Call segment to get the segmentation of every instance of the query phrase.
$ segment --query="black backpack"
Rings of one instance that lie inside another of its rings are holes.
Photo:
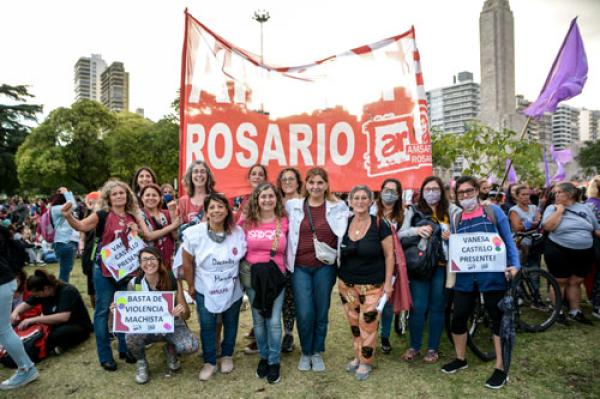
[[[432,226],[432,233],[430,237],[425,239],[426,245],[424,251],[418,247],[423,237],[417,236],[405,237],[401,239],[401,244],[404,252],[409,279],[426,280],[430,280],[435,272],[440,260],[444,259],[443,242],[441,235],[442,230],[439,224],[434,221],[432,217],[421,212],[413,206],[414,214],[410,224],[413,227],[419,227],[428,225]]]

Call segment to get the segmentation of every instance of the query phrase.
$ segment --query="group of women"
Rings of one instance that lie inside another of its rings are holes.
[[[142,384],[149,380],[149,369],[144,352],[145,344],[165,339],[168,368],[175,371],[179,366],[177,355],[197,351],[198,343],[184,321],[191,314],[183,293],[185,279],[187,291],[195,301],[200,325],[200,339],[204,364],[199,374],[199,380],[208,381],[218,369],[226,374],[234,370],[233,355],[243,294],[247,294],[252,305],[253,330],[260,358],[256,370],[256,376],[274,384],[281,380],[280,354],[284,347],[291,348],[293,324],[296,320],[301,351],[298,367],[300,371],[326,371],[325,352],[332,289],[337,281],[342,306],[350,327],[354,357],[344,368],[358,380],[367,379],[371,373],[381,318],[382,350],[389,353],[389,333],[393,310],[390,299],[381,312],[377,309],[383,296],[391,299],[402,285],[398,283],[402,239],[409,237],[431,238],[431,234],[440,234],[446,255],[437,258],[435,270],[425,279],[410,278],[409,288],[412,299],[409,322],[410,345],[401,358],[413,362],[420,354],[425,326],[429,328],[425,362],[438,362],[440,339],[444,323],[445,287],[454,287],[452,327],[457,358],[441,368],[444,373],[452,373],[467,367],[465,352],[467,322],[479,291],[484,294],[486,306],[491,318],[497,355],[496,367],[486,386],[500,389],[508,378],[504,371],[498,331],[501,314],[496,305],[506,288],[506,275],[515,274],[520,267],[507,216],[497,207],[480,206],[478,181],[468,176],[457,180],[454,193],[461,210],[453,212],[441,179],[431,176],[422,183],[418,204],[405,208],[402,203],[402,184],[394,178],[382,183],[377,201],[370,187],[359,185],[353,188],[346,203],[331,192],[327,172],[319,167],[307,170],[303,183],[299,172],[292,168],[281,170],[274,184],[269,183],[266,169],[259,164],[250,168],[247,178],[252,190],[235,209],[233,201],[216,192],[214,176],[206,162],[196,161],[189,166],[184,177],[187,194],[164,205],[165,199],[172,199],[172,187],[159,187],[150,168],[141,168],[134,178],[133,189],[121,181],[111,180],[104,185],[94,212],[82,220],[73,217],[70,202],[61,206],[62,217],[75,231],[95,231],[96,250],[131,231],[138,231],[152,246],[139,253],[140,270],[117,282],[113,279],[100,258],[95,258],[93,281],[96,293],[94,327],[98,357],[102,368],[111,371],[117,368],[110,345],[108,318],[114,292],[132,289],[177,291],[177,304],[173,312],[177,319],[174,334],[159,336],[136,336],[117,334],[120,359],[137,363],[135,381]],[[451,233],[498,232],[506,244],[508,257],[506,273],[448,273],[447,269],[447,242]],[[431,219],[439,228],[415,223],[422,218]],[[174,251],[178,240],[181,249]]]

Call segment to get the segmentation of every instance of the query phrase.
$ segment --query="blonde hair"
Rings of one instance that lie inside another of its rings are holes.
[[[263,182],[254,189],[249,198],[247,205],[244,209],[244,218],[245,216],[244,224],[246,228],[259,225],[260,219],[260,209],[258,200],[261,193],[269,189],[273,190],[276,198],[276,204],[274,212],[277,219],[281,219],[286,215],[281,195],[273,184],[268,182]]]
[[[125,183],[119,180],[114,180],[110,180],[105,183],[101,190],[100,201],[99,199],[98,209],[100,209],[109,212],[112,207],[110,200],[111,191],[117,187],[123,188],[126,193],[126,198],[125,211],[131,215],[135,217],[139,214],[139,210],[137,198],[129,186]]]
[[[600,175],[596,175],[591,179],[587,188],[586,194],[588,198],[598,198],[600,193],[599,194],[600,188],[599,190],[600,180]]]

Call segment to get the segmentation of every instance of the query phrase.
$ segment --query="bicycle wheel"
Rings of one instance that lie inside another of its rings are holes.
[[[467,345],[474,354],[483,361],[490,361],[495,359],[496,357],[493,339],[493,335],[491,329],[491,321],[481,301],[481,296],[476,305],[476,306],[468,325],[468,334]]]
[[[398,314],[395,315],[394,320],[394,329],[397,334],[401,336],[405,335],[407,331],[407,325],[408,313],[407,311],[403,311]]]
[[[551,274],[544,269],[536,268],[529,268],[521,271],[515,280],[513,288],[513,294],[516,299],[517,305],[517,313],[518,327],[522,330],[528,332],[541,332],[546,330],[554,324],[558,317],[562,306],[562,299],[560,295],[554,295],[560,292],[560,288],[558,284]]]

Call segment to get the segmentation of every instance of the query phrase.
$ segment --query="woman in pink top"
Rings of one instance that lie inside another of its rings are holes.
[[[280,381],[280,359],[282,332],[281,317],[284,295],[285,278],[284,274],[286,269],[285,257],[287,241],[288,223],[281,197],[273,184],[266,182],[258,185],[253,191],[244,210],[244,216],[240,223],[245,232],[247,244],[246,261],[251,264],[252,286],[246,290],[252,306],[252,311],[254,331],[261,359],[260,359],[256,373],[259,378],[267,378],[268,383],[276,383]]]

